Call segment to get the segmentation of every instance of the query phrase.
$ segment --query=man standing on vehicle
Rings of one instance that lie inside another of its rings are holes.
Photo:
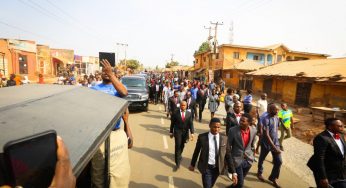
[[[127,123],[125,131],[120,126],[122,118],[120,118],[114,127],[110,135],[110,158],[109,165],[110,187],[128,187],[130,175],[130,166],[128,154],[128,140],[127,136],[125,132],[131,129]],[[125,86],[118,80],[114,74],[111,66],[107,60],[103,60],[100,62],[103,66],[102,73],[102,83],[90,88],[118,97],[125,97],[127,94],[127,90]],[[103,143],[94,156],[91,161],[92,165],[91,175],[93,187],[101,188],[104,187],[104,162],[105,164],[104,149],[105,147]],[[133,140],[132,138],[129,139]]]

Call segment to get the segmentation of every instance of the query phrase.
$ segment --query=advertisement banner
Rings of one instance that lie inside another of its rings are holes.
[[[9,39],[8,42],[9,48],[12,48],[18,50],[29,52],[36,53],[37,49],[36,47],[36,43],[33,41],[27,41],[21,40]]]

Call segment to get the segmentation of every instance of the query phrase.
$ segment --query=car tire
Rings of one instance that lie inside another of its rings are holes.
[[[145,106],[143,110],[146,112],[148,112],[148,106],[146,106],[146,108]]]

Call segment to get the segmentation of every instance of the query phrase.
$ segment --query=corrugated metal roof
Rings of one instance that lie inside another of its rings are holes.
[[[346,78],[346,58],[334,58],[332,59],[322,59],[314,60],[294,61],[290,61],[284,62],[277,64],[272,65],[254,72],[247,73],[248,75],[261,76],[277,76],[300,77],[321,78],[340,77],[340,79]]]
[[[258,70],[262,67],[264,67],[265,66],[257,61],[251,60],[246,60],[244,61],[230,65],[228,65],[224,66],[224,70],[232,69],[243,70],[251,71]]]

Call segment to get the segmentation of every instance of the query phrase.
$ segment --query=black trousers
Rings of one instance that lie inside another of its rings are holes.
[[[203,100],[199,102],[199,120],[202,120],[202,114],[204,110],[206,102],[207,101]]]
[[[174,132],[175,144],[175,162],[178,167],[180,166],[180,164],[182,157],[182,153],[184,149],[186,140],[188,135],[188,131],[183,130],[179,130]]]
[[[244,104],[244,112],[246,113],[250,113],[250,112],[252,108],[252,104]]]
[[[209,167],[209,164],[208,167],[204,173],[202,173],[202,178],[203,188],[212,188],[214,185],[219,175],[219,168],[217,167],[213,168]]]

